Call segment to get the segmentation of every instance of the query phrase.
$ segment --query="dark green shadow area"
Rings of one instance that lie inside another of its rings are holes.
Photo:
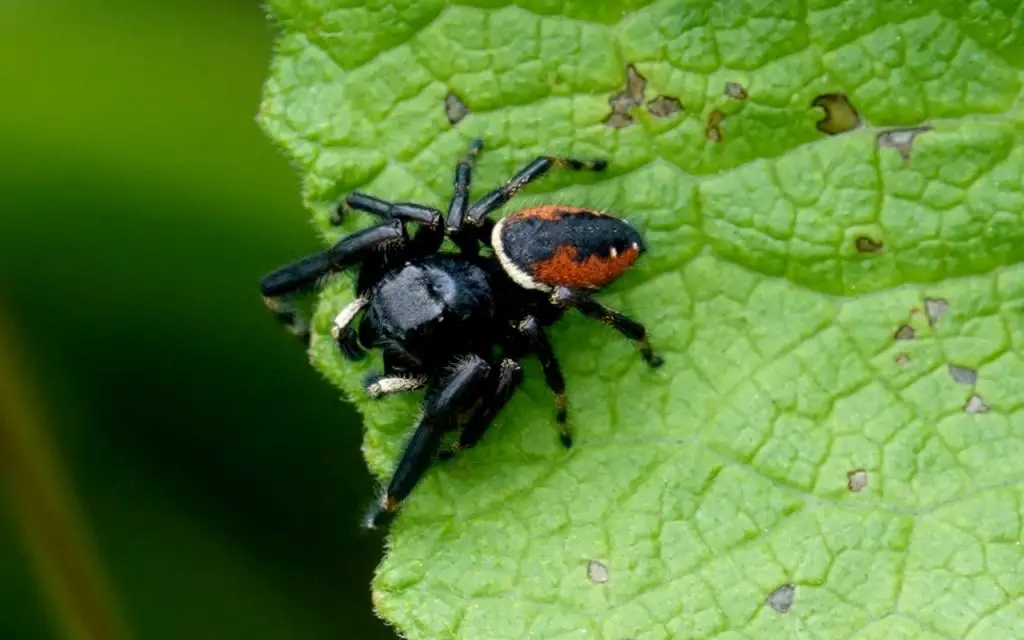
[[[383,541],[363,533],[357,523],[374,492],[360,452],[360,419],[310,367],[300,345],[278,328],[262,307],[255,287],[262,273],[318,245],[300,205],[297,178],[253,122],[273,36],[256,2],[180,2],[28,3],[0,9],[0,73],[7,95],[0,103],[0,296],[29,366],[25,381],[36,389],[43,415],[120,610],[136,638],[394,638],[373,615],[368,587]],[[13,510],[0,511],[0,638],[60,638]]]

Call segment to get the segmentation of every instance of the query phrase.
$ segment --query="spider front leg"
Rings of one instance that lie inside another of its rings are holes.
[[[368,213],[384,220],[397,220],[417,223],[419,227],[414,234],[409,244],[410,253],[425,255],[435,252],[440,248],[444,238],[443,220],[440,210],[413,203],[393,203],[359,192],[354,192],[340,202],[335,211],[335,216],[331,221],[340,225],[344,207]]]
[[[664,362],[663,358],[654,351],[649,342],[646,329],[642,324],[623,314],[601,304],[588,295],[562,287],[557,287],[552,295],[552,302],[558,306],[573,306],[585,315],[599,320],[604,323],[609,325],[621,334],[635,343],[646,363],[652,368],[660,367]]]
[[[524,167],[503,185],[491,191],[472,206],[466,214],[464,223],[473,226],[480,226],[484,218],[501,207],[531,182],[545,175],[553,168],[558,168],[574,170],[603,171],[607,166],[607,161],[602,159],[594,160],[583,160],[559,156],[541,156]],[[459,229],[449,222],[449,228]]]
[[[343,238],[328,250],[304,258],[283,267],[265,276],[261,282],[261,292],[265,303],[286,328],[304,341],[309,339],[308,320],[299,314],[295,301],[296,297],[304,293],[317,289],[325,277],[359,263],[380,251],[404,248],[406,238],[403,222],[395,220],[358,231]]]
[[[490,373],[490,367],[481,357],[471,355],[460,361],[454,370],[428,392],[422,416],[406,444],[386,490],[378,502],[373,505],[366,519],[366,528],[374,528],[383,522],[387,516],[394,513],[424,475],[438,451],[443,436],[455,423],[458,416],[474,406],[486,384]]]

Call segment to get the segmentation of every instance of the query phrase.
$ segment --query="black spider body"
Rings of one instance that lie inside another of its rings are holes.
[[[365,391],[374,398],[425,387],[424,413],[410,435],[387,488],[366,521],[372,527],[397,510],[437,456],[445,458],[476,443],[522,381],[521,357],[536,356],[556,400],[556,416],[563,444],[570,447],[564,377],[544,330],[571,308],[605,322],[636,343],[649,366],[660,366],[661,360],[650,347],[644,326],[598,303],[589,295],[624,274],[645,249],[641,237],[628,223],[593,210],[549,204],[511,213],[496,224],[487,218],[530,182],[556,167],[584,170],[603,170],[605,162],[541,156],[470,207],[468,193],[472,164],[482,145],[477,141],[455,171],[454,192],[447,216],[435,209],[412,203],[391,203],[357,192],[344,199],[338,210],[361,210],[381,218],[383,222],[345,236],[331,248],[278,269],[263,279],[261,289],[267,305],[287,327],[304,339],[310,336],[293,303],[294,295],[316,288],[328,274],[356,268],[356,298],[336,314],[331,334],[345,356],[355,359],[374,347],[382,352],[384,371],[366,379]],[[439,452],[444,434],[458,431],[458,440],[449,450]],[[456,254],[439,252],[446,236],[460,248]]]

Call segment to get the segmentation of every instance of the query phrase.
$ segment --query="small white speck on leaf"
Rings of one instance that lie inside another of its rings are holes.
[[[909,160],[912,150],[914,139],[917,135],[932,130],[932,126],[922,126],[884,131],[878,134],[876,140],[878,147],[887,147],[897,150],[905,163]]]
[[[977,394],[972,394],[964,406],[964,412],[971,414],[987,413],[990,409],[990,408],[981,396]]]
[[[949,303],[946,299],[937,298],[925,300],[926,313],[930,326],[934,327],[942,317],[948,313],[949,309]]]
[[[973,369],[952,364],[948,364],[948,369],[949,373],[953,380],[959,384],[971,386],[977,382],[977,371]]]
[[[600,562],[595,560],[590,560],[587,565],[587,576],[590,581],[595,584],[603,584],[608,582],[610,575],[607,566]]]
[[[868,475],[866,471],[862,469],[857,469],[847,473],[848,481],[848,489],[852,492],[857,493],[864,489],[868,483]]]
[[[781,586],[771,593],[766,600],[767,604],[773,608],[776,612],[784,614],[788,612],[791,608],[795,598],[795,585],[791,584],[786,584]]]

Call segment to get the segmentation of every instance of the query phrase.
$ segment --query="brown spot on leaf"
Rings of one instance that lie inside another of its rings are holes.
[[[725,95],[731,98],[739,100],[746,100],[748,97],[748,92],[743,86],[738,83],[729,81],[731,82],[726,82],[724,91]]]
[[[665,118],[669,117],[683,110],[681,102],[677,98],[663,95],[657,97],[649,102],[647,106],[648,111],[656,117]]]
[[[914,140],[916,136],[933,129],[931,126],[921,126],[917,127],[896,129],[880,132],[876,138],[876,142],[879,147],[886,147],[896,149],[899,153],[904,163],[909,160],[912,150]]]
[[[949,301],[939,298],[932,299],[925,299],[925,309],[928,320],[930,326],[934,327],[942,317],[948,313],[949,309]]]
[[[916,338],[916,332],[911,326],[907,325],[901,325],[895,333],[894,336],[896,340],[912,340]]]
[[[846,486],[855,494],[859,494],[867,484],[867,472],[862,469],[855,469],[846,473]]]
[[[905,353],[902,353],[896,356],[895,363],[899,366],[907,366],[912,361],[909,355]]]
[[[789,612],[795,599],[795,585],[791,584],[786,584],[779,587],[767,597],[766,603],[773,608],[776,612],[784,614]]]
[[[956,383],[969,386],[976,384],[977,380],[977,371],[969,368],[953,364],[948,364],[948,370],[950,375]]]
[[[633,64],[627,66],[626,82],[623,90],[609,98],[609,102],[612,112],[605,118],[604,123],[609,126],[616,128],[624,128],[633,123],[634,119],[629,115],[629,111],[635,107],[643,104],[646,81],[645,77],[637,71]]]
[[[595,584],[602,584],[607,583],[610,577],[610,574],[607,566],[596,560],[590,560],[587,565],[587,576],[590,581]]]
[[[724,137],[721,128],[721,124],[726,114],[716,109],[709,113],[706,130],[706,138],[712,142],[721,142]]]
[[[862,122],[858,112],[844,93],[837,92],[819,95],[811,103],[811,107],[821,107],[824,111],[825,117],[817,122],[816,127],[825,134],[834,135],[855,129],[861,126]]]
[[[981,396],[977,394],[972,394],[964,406],[963,411],[970,414],[976,414],[987,413],[990,409],[990,408]]]
[[[469,110],[466,104],[454,93],[450,91],[447,95],[444,102],[445,115],[451,124],[456,124],[469,114]]]
[[[867,236],[858,236],[855,240],[855,246],[857,251],[861,253],[879,253],[883,251],[884,247],[884,243],[880,240],[876,240]]]
[[[848,481],[848,490],[855,493],[862,491],[867,486],[868,480],[868,473],[863,469],[857,469],[847,473]]]

